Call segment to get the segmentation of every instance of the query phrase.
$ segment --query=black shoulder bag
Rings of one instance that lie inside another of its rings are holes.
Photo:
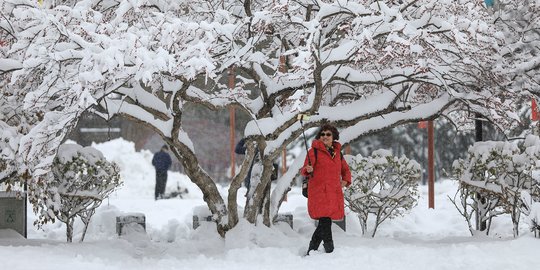
[[[302,183],[302,195],[307,198],[308,198],[308,183],[309,179],[312,175],[313,171],[310,175],[304,177]],[[317,161],[317,149],[313,147],[315,160],[313,166]],[[311,167],[312,165],[309,159],[308,158],[308,162]],[[308,154],[309,156],[309,153]]]

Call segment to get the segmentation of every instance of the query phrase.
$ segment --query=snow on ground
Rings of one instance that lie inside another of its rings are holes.
[[[222,239],[217,235],[214,224],[205,222],[196,230],[192,230],[192,217],[193,209],[204,204],[201,193],[186,176],[170,171],[167,190],[174,190],[177,184],[190,190],[185,198],[153,201],[154,171],[150,164],[152,153],[146,151],[136,152],[132,143],[120,139],[95,146],[110,160],[117,162],[121,167],[124,184],[122,188],[105,201],[94,217],[84,243],[65,243],[65,227],[62,223],[48,224],[40,231],[31,225],[36,216],[29,216],[29,239],[22,239],[10,230],[0,230],[0,269],[123,269],[296,269],[398,269],[402,270],[433,269],[534,269],[540,266],[537,254],[540,247],[540,239],[535,239],[528,231],[524,221],[521,230],[522,235],[516,239],[512,238],[512,229],[509,217],[502,217],[495,220],[492,235],[471,237],[464,221],[447,197],[454,194],[457,185],[449,180],[436,183],[435,210],[427,208],[427,187],[421,186],[421,197],[417,207],[404,216],[382,224],[375,238],[361,237],[359,224],[353,213],[347,213],[347,233],[333,225],[334,239],[336,248],[333,254],[318,253],[308,257],[299,256],[307,247],[314,225],[306,214],[306,202],[298,188],[293,188],[280,211],[294,214],[294,230],[282,223],[270,228],[259,226],[255,227],[242,220],[237,227],[228,233],[226,239]],[[127,235],[119,237],[115,234],[115,217],[121,213],[145,213],[147,230],[146,234],[133,230]],[[238,199],[239,204],[243,205],[245,189],[240,189]],[[76,224],[75,231],[80,234],[81,224]],[[220,187],[222,193],[226,194],[226,187]]]

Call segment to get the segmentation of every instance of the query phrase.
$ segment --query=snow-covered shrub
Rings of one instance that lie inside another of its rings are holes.
[[[521,209],[524,214],[527,218],[531,231],[534,233],[535,237],[540,238],[540,202],[533,200],[531,195],[526,191],[522,191],[521,195],[521,199],[523,202]]]
[[[472,219],[476,220],[476,230],[484,230],[488,235],[492,219],[497,216],[503,214],[510,214],[512,219],[514,236],[519,236],[518,226],[520,218],[522,201],[520,193],[524,190],[530,192],[534,198],[539,196],[538,182],[533,179],[533,173],[537,168],[536,162],[539,156],[540,139],[534,136],[528,136],[524,142],[492,142],[478,142],[469,148],[467,158],[455,161],[453,165],[455,177],[460,181],[460,187],[452,201],[467,221],[471,234],[474,234]],[[485,228],[481,228],[481,223],[485,223]]]
[[[56,218],[67,225],[67,241],[72,243],[73,235],[73,225],[76,217],[79,217],[84,224],[84,228],[80,242],[83,241],[91,218],[104,199],[116,189],[121,184],[120,179],[119,170],[116,164],[107,161],[99,151],[91,147],[85,147],[75,144],[64,144],[59,147],[58,153],[53,162],[52,173],[52,178],[49,185],[47,194],[51,196],[45,199],[45,208],[48,210],[43,215],[42,223],[52,221]]]
[[[374,237],[379,225],[386,220],[401,215],[412,208],[416,204],[418,197],[418,183],[421,173],[421,167],[415,160],[410,160],[404,156],[400,157],[393,156],[391,152],[387,150],[378,150],[373,152],[371,157],[363,157],[359,155],[349,160],[352,177],[352,184],[346,189],[344,193],[346,204],[350,209],[358,214],[363,234],[366,234],[368,230],[368,218],[371,214],[375,216],[374,225],[371,236]]]

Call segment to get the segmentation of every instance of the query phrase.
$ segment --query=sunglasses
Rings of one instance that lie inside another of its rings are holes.
[[[333,134],[330,132],[321,132],[320,135],[320,137],[322,137],[326,136],[331,137]]]

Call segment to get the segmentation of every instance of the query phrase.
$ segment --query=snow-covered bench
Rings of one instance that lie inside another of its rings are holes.
[[[207,206],[203,205],[199,206],[198,206],[193,209],[193,229],[197,229],[201,224],[201,222],[213,222],[214,220],[212,215],[210,211]]]
[[[126,213],[126,214],[119,216],[116,217],[116,231],[119,236],[127,233],[126,227],[130,227],[131,228],[135,227],[136,229],[134,230],[144,232],[146,231],[145,216],[143,213]],[[142,228],[142,230],[139,229]]]
[[[201,216],[193,215],[193,229],[196,229],[200,226],[201,222],[212,222],[214,221],[211,215],[207,216]]]

